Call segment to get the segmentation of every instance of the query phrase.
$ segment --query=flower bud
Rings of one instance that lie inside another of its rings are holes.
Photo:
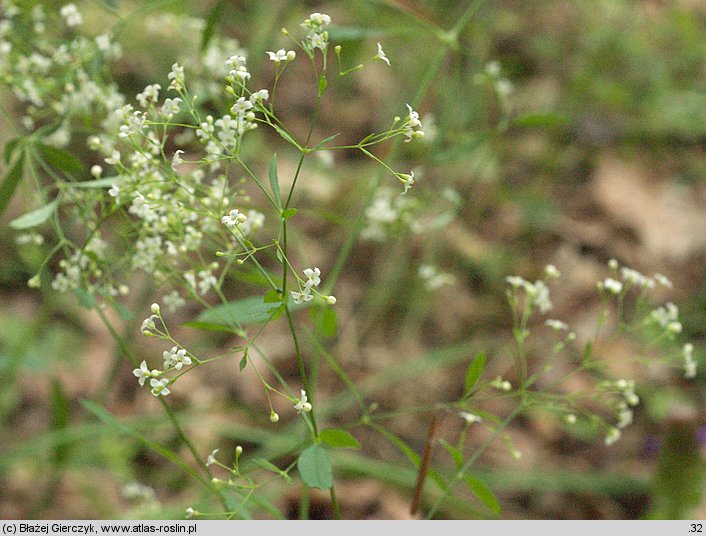
[[[336,297],[331,295],[325,298],[328,305],[335,305],[337,301]]]
[[[277,423],[279,420],[279,416],[276,412],[272,411],[269,418],[272,423]]]
[[[158,303],[153,303],[151,306],[151,313],[159,315],[160,313],[160,307]]]

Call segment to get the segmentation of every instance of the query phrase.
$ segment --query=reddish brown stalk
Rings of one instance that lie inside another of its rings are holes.
[[[419,467],[419,471],[414,494],[410,510],[410,514],[414,515],[417,513],[421,499],[423,488],[429,468],[433,446],[437,430],[437,416],[434,415],[428,429],[426,441],[424,447],[422,458]]]

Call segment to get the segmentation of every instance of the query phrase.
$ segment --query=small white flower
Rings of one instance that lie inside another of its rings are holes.
[[[176,150],[174,154],[172,161],[172,169],[176,171],[176,167],[182,164],[183,160],[180,155],[184,153],[184,151],[182,150]]]
[[[70,27],[78,26],[82,24],[83,20],[82,16],[78,10],[75,4],[71,3],[63,6],[60,10],[60,14],[65,20],[67,25]]]
[[[546,278],[549,279],[554,279],[558,278],[562,275],[561,274],[555,265],[549,264],[544,268],[544,273]]]
[[[108,191],[109,195],[117,199],[119,197],[120,193],[120,189],[118,185],[114,184],[112,184],[110,189]]]
[[[514,288],[520,288],[524,286],[527,282],[526,280],[519,276],[507,276],[504,280]]]
[[[373,59],[377,59],[382,61],[386,63],[389,67],[390,61],[385,54],[382,48],[380,43],[377,43],[377,53],[374,57]]]
[[[187,366],[192,364],[192,359],[187,354],[185,349],[175,346],[169,351],[163,352],[164,367],[165,369],[173,367],[177,370],[181,370],[185,364]]]
[[[318,287],[321,282],[320,275],[321,273],[319,267],[315,267],[312,269],[310,268],[303,271],[304,274],[307,278],[307,282],[306,284],[314,287]]]
[[[610,278],[606,278],[602,283],[602,288],[611,293],[617,295],[622,291],[623,287],[622,283],[614,279]]]
[[[653,277],[659,284],[669,289],[673,289],[673,283],[665,276],[659,273],[655,273]]]
[[[406,174],[400,173],[397,174],[398,178],[402,183],[404,187],[404,191],[401,193],[405,194],[415,183],[414,178],[414,171],[410,171],[410,174]]]
[[[299,304],[309,302],[313,300],[313,296],[311,293],[311,288],[309,285],[305,285],[301,291],[301,292],[290,291],[290,294],[295,304]]]
[[[157,315],[153,314],[147,318],[143,321],[140,329],[143,335],[150,334],[150,330],[156,329],[155,321],[159,318]]]
[[[177,63],[173,63],[171,72],[168,75],[168,79],[171,80],[170,84],[168,89],[173,90],[179,92],[184,89],[184,68]]]
[[[154,370],[155,371],[150,371],[145,361],[143,360],[140,365],[140,368],[133,369],[133,375],[138,378],[138,382],[141,387],[144,386],[146,379],[154,376],[158,371]]]
[[[467,424],[470,424],[483,421],[481,417],[475,414],[468,412],[463,411],[459,413],[459,416],[465,420]]]
[[[186,517],[189,519],[194,517],[197,513],[192,507],[188,507],[186,510]]]
[[[217,462],[216,461],[215,456],[219,451],[219,449],[214,449],[207,458],[206,464],[204,465],[208,466],[212,465]]]
[[[294,58],[296,52],[292,51],[285,51],[284,49],[280,49],[276,52],[272,52],[268,51],[267,53],[271,61],[273,61],[277,66],[281,62],[289,60],[291,54],[293,54],[292,59]]]
[[[246,221],[247,217],[246,215],[242,213],[237,209],[233,209],[226,215],[221,218],[222,223],[224,223],[229,229],[237,225]]]
[[[615,443],[621,436],[621,431],[617,428],[610,428],[608,432],[605,437],[604,442],[607,447]]]
[[[402,127],[405,135],[408,139],[404,142],[409,142],[413,138],[423,137],[424,135],[422,124],[419,118],[418,112],[414,111],[410,105],[406,104],[409,112],[408,117],[406,121]]]
[[[162,87],[158,84],[152,84],[147,86],[146,86],[142,93],[137,94],[136,98],[142,107],[145,108],[151,103],[157,103],[159,95],[159,91]]]
[[[101,166],[99,165],[93,165],[90,170],[90,174],[97,179],[101,177],[103,170]]]
[[[166,396],[171,392],[168,386],[170,384],[170,380],[165,378],[159,379],[154,378],[150,380],[151,391],[153,395],[157,397],[161,395],[162,396]]]
[[[564,418],[565,421],[569,424],[574,424],[577,422],[577,418],[575,414],[567,414]]]
[[[569,328],[568,324],[562,321],[553,319],[550,319],[545,321],[545,325],[549,326],[550,327],[556,331],[563,330],[568,330]]]
[[[105,157],[105,162],[111,165],[117,165],[121,160],[121,155],[119,151],[115,150],[113,150],[110,157],[106,158]]]
[[[307,400],[307,396],[305,391],[301,389],[301,397],[297,401],[294,407],[299,415],[302,412],[310,412],[312,408],[311,404]]]
[[[682,351],[684,360],[684,377],[688,379],[694,378],[696,375],[696,362],[693,357],[693,344],[687,342],[683,347]]]

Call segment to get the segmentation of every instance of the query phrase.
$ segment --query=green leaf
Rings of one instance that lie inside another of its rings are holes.
[[[312,151],[320,149],[322,149],[326,144],[334,139],[340,135],[340,133],[337,133],[332,135],[325,138],[316,145],[312,150]]]
[[[114,184],[118,183],[122,178],[115,176],[113,177],[107,177],[99,179],[77,182],[73,182],[65,183],[65,187],[76,188],[105,188],[110,187]]]
[[[4,158],[6,164],[9,164],[13,154],[19,145],[23,138],[14,138],[6,143],[3,154]]]
[[[40,208],[25,214],[11,221],[9,225],[14,229],[19,230],[27,229],[42,224],[53,215],[57,208],[58,204],[58,199],[56,199]]]
[[[222,324],[215,323],[209,322],[191,321],[183,324],[182,325],[189,328],[198,329],[206,331],[214,331],[233,332],[232,328]]]
[[[288,219],[292,217],[298,213],[298,210],[295,208],[287,208],[282,212],[281,216],[284,220]]]
[[[94,296],[86,291],[85,289],[81,288],[76,288],[73,292],[77,295],[80,305],[85,308],[90,309],[95,307],[97,302]]]
[[[466,476],[465,481],[471,491],[479,500],[479,501],[495,514],[497,515],[500,513],[501,509],[498,499],[496,497],[486,484],[480,480],[471,476]]]
[[[300,145],[294,140],[294,138],[284,130],[276,124],[272,124],[273,127],[279,134],[282,137],[287,141],[299,149],[301,149]]]
[[[323,490],[330,489],[333,484],[332,468],[328,453],[325,448],[318,444],[314,444],[303,451],[298,458],[297,466],[303,482],[309,487]]]
[[[321,441],[332,448],[350,448],[359,449],[360,445],[355,437],[345,430],[341,429],[326,429],[321,430],[320,437]]]
[[[199,482],[208,485],[206,480],[177,454],[169,449],[158,444],[148,439],[139,432],[130,426],[121,422],[117,419],[101,406],[91,401],[86,400],[82,400],[81,403],[85,409],[94,415],[105,424],[123,434],[129,435],[179,467],[186,473],[190,475]]]
[[[15,161],[14,165],[10,169],[0,184],[0,215],[2,215],[7,207],[13,195],[23,176],[23,169],[25,157],[25,153],[23,150]]]
[[[200,47],[201,52],[205,51],[214,34],[218,20],[221,19],[225,4],[223,0],[217,0],[214,6],[211,10],[207,18],[206,24],[202,33]]]
[[[277,474],[283,475],[285,473],[281,469],[272,463],[267,460],[263,458],[256,458],[252,460],[255,464],[264,469],[273,472]]]
[[[53,432],[59,432],[66,429],[69,425],[70,417],[70,402],[59,380],[53,379],[51,387],[51,406],[52,422],[51,427]],[[52,453],[53,463],[57,466],[63,466],[68,459],[69,447],[69,443],[59,443],[53,446]]]
[[[264,303],[282,303],[282,297],[280,293],[273,289],[270,289],[265,295],[263,299]]]
[[[62,149],[43,144],[37,144],[39,151],[46,162],[53,167],[66,172],[73,172],[80,173],[83,169],[83,165],[80,160],[70,153]]]
[[[245,352],[239,363],[239,370],[241,371],[247,366],[248,358],[247,352]]]
[[[111,304],[121,318],[122,319],[128,321],[135,319],[135,314],[122,304],[116,301],[112,301],[112,304]]]
[[[467,371],[465,382],[463,399],[469,396],[473,388],[482,374],[485,366],[486,360],[484,352],[479,352],[475,358],[470,364]]]
[[[437,441],[449,452],[455,463],[457,469],[460,469],[463,465],[463,455],[461,451],[460,451],[452,445],[442,438]]]
[[[317,333],[324,338],[331,338],[335,336],[337,332],[337,318],[335,310],[331,307],[327,305],[323,305],[323,306],[311,309],[311,315],[312,319],[315,323]]]
[[[268,319],[273,312],[280,306],[280,303],[265,303],[262,296],[256,296],[216,306],[205,311],[197,318],[197,322],[201,322],[231,326],[241,325],[241,326],[254,324],[262,322]]]
[[[276,152],[270,161],[269,166],[269,179],[272,190],[278,207],[282,206],[279,186],[278,179],[277,171]]]

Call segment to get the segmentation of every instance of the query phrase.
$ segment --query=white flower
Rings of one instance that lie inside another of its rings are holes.
[[[237,209],[233,209],[226,215],[221,218],[222,223],[224,223],[229,229],[237,225],[246,221],[247,217],[246,215],[242,213]]]
[[[650,316],[664,328],[668,328],[669,324],[672,323],[677,322],[679,313],[678,308],[675,304],[669,302],[662,306],[661,306],[651,312]]]
[[[559,320],[551,319],[545,321],[545,325],[546,325],[557,331],[562,330],[568,330],[569,328],[568,324]]]
[[[137,94],[136,98],[140,104],[143,108],[147,107],[149,103],[155,103],[158,101],[159,91],[162,87],[158,84],[153,84],[145,87],[142,93]]]
[[[468,412],[463,411],[459,413],[459,416],[465,420],[467,424],[470,424],[483,421],[481,417],[475,414]]]
[[[422,124],[419,118],[418,112],[414,111],[409,104],[406,104],[409,112],[408,118],[402,127],[405,135],[408,139],[404,142],[409,142],[413,138],[423,137],[424,133],[422,129]]]
[[[111,165],[117,165],[121,160],[121,155],[119,151],[115,150],[113,150],[110,157],[106,158],[105,157],[105,162]]]
[[[307,282],[306,284],[314,287],[318,287],[321,282],[320,275],[321,273],[319,267],[315,267],[312,269],[310,268],[303,271],[307,278]]]
[[[182,150],[176,150],[174,154],[172,161],[172,169],[176,171],[176,167],[182,164],[183,160],[180,155],[184,153],[184,151]]]
[[[414,171],[410,171],[410,174],[397,173],[397,176],[400,181],[403,184],[404,188],[403,194],[407,193],[407,191],[415,184],[414,177]]]
[[[75,4],[71,3],[63,6],[60,10],[60,14],[65,20],[67,25],[70,27],[78,26],[82,24],[83,20],[82,16],[77,9]]]
[[[164,396],[168,395],[171,392],[168,386],[170,384],[170,380],[165,378],[159,379],[154,378],[150,380],[151,391],[153,395],[157,397],[161,395]]]
[[[377,53],[374,57],[373,59],[377,59],[382,61],[386,63],[389,67],[390,61],[385,54],[382,48],[380,43],[377,43]]]
[[[694,378],[696,375],[696,362],[693,357],[693,344],[688,343],[683,346],[684,368],[684,377],[688,379]]]
[[[305,391],[301,389],[301,397],[297,401],[297,402],[294,406],[299,415],[302,411],[305,412],[310,412],[312,408],[311,404],[307,400],[307,396]]]
[[[168,79],[171,80],[170,84],[168,89],[177,91],[178,93],[184,89],[184,68],[177,63],[173,63],[171,72],[168,75]]]
[[[187,354],[185,349],[175,346],[168,352],[163,352],[164,368],[174,367],[176,370],[180,370],[185,365],[192,365],[192,359]]]
[[[613,294],[617,295],[622,291],[623,287],[622,283],[614,279],[610,278],[606,278],[601,284],[604,289]]]
[[[507,276],[504,280],[514,288],[519,288],[524,286],[527,282],[526,280],[519,276]]]
[[[177,309],[185,305],[185,300],[179,294],[175,289],[162,298],[163,301],[168,308],[170,313],[174,313]]]
[[[617,428],[610,428],[608,432],[605,437],[604,442],[607,447],[615,443],[621,436],[621,431]]]
[[[506,380],[503,380],[501,376],[497,376],[491,383],[490,385],[496,389],[503,391],[509,391],[513,388],[510,382]]]
[[[189,518],[189,519],[194,517],[197,513],[198,512],[194,510],[193,507],[188,507],[185,512],[186,512],[186,517]]]
[[[545,266],[544,271],[545,277],[548,279],[553,279],[558,278],[562,275],[561,274],[557,268],[553,265],[549,264]]]
[[[665,276],[659,273],[655,273],[653,277],[660,284],[665,287],[669,289],[673,289],[673,283]]]
[[[138,378],[138,382],[140,386],[144,386],[144,384],[147,378],[154,377],[159,371],[155,370],[150,371],[144,359],[141,363],[140,368],[133,369],[133,375]]]
[[[567,414],[564,419],[569,424],[575,424],[577,420],[577,418],[575,414]]]
[[[272,52],[268,51],[267,53],[271,61],[278,65],[279,63],[285,61],[289,61],[290,55],[293,60],[295,56],[295,51],[285,51],[284,49],[280,49],[276,52]]]
[[[143,335],[150,334],[150,330],[156,329],[155,321],[159,318],[157,315],[153,314],[147,318],[143,321],[140,329]]]
[[[311,293],[311,288],[309,285],[305,285],[301,291],[302,292],[297,292],[291,291],[290,294],[295,304],[299,304],[308,302],[312,301],[313,297]]]
[[[207,458],[206,464],[204,465],[208,466],[212,465],[217,462],[216,461],[215,456],[219,451],[219,449],[214,449]]]

